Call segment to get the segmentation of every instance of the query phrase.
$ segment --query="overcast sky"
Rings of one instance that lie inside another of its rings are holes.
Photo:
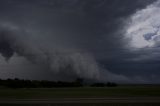
[[[29,79],[70,80],[80,77],[91,80],[108,81],[114,81],[126,83],[160,83],[160,42],[160,1],[154,0],[0,0],[0,54],[1,52],[0,61],[0,77],[3,78],[16,78],[14,77]]]

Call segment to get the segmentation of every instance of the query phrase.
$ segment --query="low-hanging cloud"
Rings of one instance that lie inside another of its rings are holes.
[[[9,62],[8,58],[9,60],[13,55],[15,53],[19,55],[24,57],[31,62],[35,63],[36,64],[42,65],[47,68],[48,68],[54,72],[57,73],[65,73],[69,75],[74,76],[85,78],[94,79],[98,79],[99,75],[98,68],[97,64],[91,56],[82,54],[77,52],[72,51],[71,53],[67,53],[67,51],[61,51],[57,50],[53,51],[45,49],[46,48],[41,48],[35,43],[33,39],[31,39],[27,38],[26,33],[25,31],[21,31],[18,27],[10,27],[6,26],[8,27],[1,27],[0,36],[1,41],[0,42],[1,46],[0,51],[3,57],[4,56]],[[55,48],[51,49],[53,50]]]
[[[65,49],[67,48],[60,50],[59,50],[52,48],[48,49],[40,47],[35,41],[34,43],[34,39],[30,39],[26,32],[20,28],[16,26],[11,25],[7,26],[1,26],[0,35],[0,40],[1,38],[0,44],[2,44],[0,48],[0,52],[2,55],[6,60],[6,61],[10,61],[10,58],[16,54],[19,56],[26,58],[27,60],[34,64],[44,68],[52,72],[55,74],[59,75],[61,79],[59,80],[63,80],[63,79],[60,74],[65,75],[65,77],[69,79],[82,78],[89,80],[96,81],[100,81],[104,82],[108,81],[125,82],[132,82],[130,79],[122,75],[117,75],[112,73],[107,70],[106,70],[99,66],[97,62],[94,59],[89,53],[81,53],[73,50],[69,50],[69,47],[66,52]]]

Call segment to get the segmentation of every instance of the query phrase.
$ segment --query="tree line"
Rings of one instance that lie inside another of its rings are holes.
[[[87,86],[84,83],[83,79],[81,79],[79,78],[74,81],[70,82],[59,81],[55,81],[41,80],[42,81],[36,80],[27,80],[15,78],[16,79],[9,79],[3,80],[5,79],[0,79],[0,85],[1,87],[14,88],[49,88],[64,87],[80,87]],[[95,87],[115,87],[118,85],[115,83],[107,82],[109,83],[93,83],[88,86]]]

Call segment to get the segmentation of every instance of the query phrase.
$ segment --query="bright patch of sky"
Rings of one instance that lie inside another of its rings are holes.
[[[130,42],[130,47],[139,48],[151,47],[155,47],[160,45],[160,5],[160,1],[158,1],[148,6],[144,9],[138,11],[130,17],[129,21],[129,25],[128,23],[127,26],[125,37],[129,38]]]

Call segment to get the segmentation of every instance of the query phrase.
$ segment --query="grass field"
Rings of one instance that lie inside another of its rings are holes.
[[[0,98],[3,99],[33,99],[44,99],[61,98],[68,98],[93,97],[91,98],[98,97],[160,97],[160,86],[119,86],[121,87],[107,88],[92,88],[88,87],[76,88],[41,88],[23,89],[12,89],[0,88]]]
[[[100,103],[94,104],[96,103],[92,104],[94,103],[88,103],[86,104],[82,103],[78,104],[72,103],[70,104],[1,104],[1,106],[160,106],[160,104],[158,103],[153,103],[155,104],[151,103],[131,103],[133,104],[129,103],[104,103],[98,104]]]
[[[15,102],[14,104],[6,102],[5,103],[1,102],[0,105],[1,106],[46,106],[53,106],[51,105],[58,106],[103,106],[160,106],[160,102],[151,102],[151,103],[146,101],[137,103],[138,102],[118,102],[120,101],[114,102],[108,102],[96,103],[88,102],[80,103],[82,102],[76,103],[63,103],[63,98],[135,98],[133,99],[140,98],[147,98],[145,97],[154,98],[160,98],[160,86],[118,86],[120,87],[106,88],[93,88],[89,87],[73,88],[40,88],[20,89],[14,89],[4,88],[0,88],[0,101],[7,100],[9,101],[13,99],[13,100],[17,99],[22,100],[27,99],[32,100],[37,99],[42,100],[40,99],[53,100],[51,99],[55,100],[58,98],[60,101],[62,98],[62,104],[61,102],[57,103],[21,103]]]

